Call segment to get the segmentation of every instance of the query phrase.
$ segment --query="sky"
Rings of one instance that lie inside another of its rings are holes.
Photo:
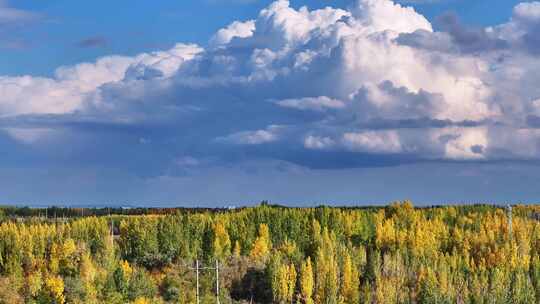
[[[136,1],[0,0],[0,204],[33,205],[110,205],[219,207],[255,204],[263,200],[292,206],[385,204],[397,200],[410,199],[418,205],[470,203],[537,203],[540,193],[540,48],[540,1],[409,0],[268,1],[252,0]]]

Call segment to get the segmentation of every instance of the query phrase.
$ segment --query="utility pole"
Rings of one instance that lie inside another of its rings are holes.
[[[199,260],[196,260],[196,303],[198,304],[200,303],[199,296]]]
[[[216,277],[216,303],[219,304],[220,304],[219,287],[219,263],[217,259],[216,259],[215,263]]]
[[[195,267],[188,267],[189,269],[197,271],[196,272],[196,304],[200,304],[200,289],[199,274],[200,270],[215,270],[216,282],[215,284],[216,302],[218,304],[220,304],[220,294],[219,273],[219,262],[217,259],[215,262],[215,267],[201,267],[198,258],[195,262]]]

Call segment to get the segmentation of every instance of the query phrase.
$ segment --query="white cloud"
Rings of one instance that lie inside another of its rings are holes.
[[[190,60],[203,51],[202,47],[192,44],[186,44],[178,43],[172,48],[166,51],[160,51],[149,53],[144,53],[136,56],[134,61],[126,72],[126,78],[148,78],[144,75],[148,70],[157,71],[159,76],[165,77],[169,77],[173,76],[184,62]]]
[[[418,30],[425,30],[432,31],[432,27],[429,21],[423,16],[415,12],[415,10],[411,7],[404,7],[391,1],[369,0],[358,1],[358,5],[354,10],[354,16],[358,18],[363,23],[377,32],[386,31],[394,31],[400,33],[406,33]]]
[[[274,50],[284,47],[289,48],[302,44],[311,39],[311,31],[322,32],[329,30],[335,26],[338,20],[351,14],[344,10],[329,8],[313,11],[309,11],[306,6],[297,11],[289,6],[289,1],[285,0],[278,0],[273,3],[267,8],[262,10],[255,24],[256,28],[253,37],[258,38],[265,43],[267,48]]]
[[[256,145],[274,142],[279,139],[279,132],[283,128],[281,126],[270,126],[266,129],[253,131],[245,131],[234,133],[222,138],[218,138],[218,141],[230,142],[235,144],[246,145]]]
[[[343,143],[346,148],[352,151],[374,153],[398,153],[403,152],[399,135],[394,131],[367,131],[369,132],[347,133],[343,134]]]
[[[490,148],[489,145],[488,133],[487,128],[483,127],[478,128],[448,128],[432,132],[432,136],[435,136],[438,140],[444,144],[444,158],[461,160],[459,159],[485,159],[486,157],[485,153]]]
[[[302,110],[306,110],[323,111],[326,109],[340,109],[345,107],[345,105],[342,101],[324,96],[317,97],[308,97],[297,99],[286,99],[275,102],[282,107],[292,108]]]
[[[165,77],[172,76],[184,61],[192,58],[203,49],[193,45],[178,44],[171,50],[139,55],[135,57],[111,56],[100,58],[94,63],[81,63],[74,66],[59,67],[55,72],[55,78],[48,78],[27,76],[15,77],[0,76],[0,116],[8,116],[26,114],[64,114],[83,110],[88,102],[92,103],[100,101],[96,96],[101,86],[119,82],[125,79],[137,79],[149,75],[148,71],[159,72],[150,75]]]
[[[335,144],[336,144],[334,140],[328,137],[323,137],[308,135],[304,140],[304,147],[311,149],[320,150],[329,149],[335,146]]]
[[[405,154],[413,160],[436,159],[466,160],[539,159],[540,137],[533,124],[540,121],[540,61],[535,52],[540,51],[540,43],[535,42],[540,32],[537,2],[518,5],[508,23],[474,32],[456,25],[453,32],[434,32],[428,20],[412,9],[387,0],[361,0],[349,11],[329,7],[319,10],[293,9],[288,1],[280,0],[263,9],[255,20],[234,22],[214,35],[208,50],[195,45],[177,44],[172,49],[133,56],[108,56],[93,62],[58,68],[54,77],[0,77],[0,117],[36,130],[60,127],[75,129],[73,137],[58,140],[74,141],[84,147],[88,129],[96,130],[106,143],[120,150],[129,148],[132,142],[138,145],[133,149],[145,155],[149,146],[160,147],[168,152],[150,154],[163,167],[175,162],[190,166],[192,160],[218,158],[224,153],[231,160],[235,156],[273,158],[300,163],[310,158],[303,154],[340,152],[382,154]],[[22,142],[40,144],[39,133],[10,132],[10,136]],[[474,49],[463,49],[463,37],[473,40]],[[262,144],[268,149],[247,149]],[[150,144],[140,145],[140,137]],[[316,161],[336,161],[329,158]]]
[[[540,18],[540,2],[532,2],[528,3],[521,3],[516,6],[514,10],[514,16],[520,19],[522,19],[529,20],[534,22],[539,20]]]
[[[239,38],[246,38],[252,36],[255,29],[255,20],[248,20],[250,21],[242,22],[236,21],[232,23],[227,27],[219,30],[218,31],[211,40],[210,43],[211,45],[216,46],[227,44],[234,38],[238,37]]]

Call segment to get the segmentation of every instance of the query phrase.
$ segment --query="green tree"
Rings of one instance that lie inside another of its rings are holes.
[[[133,272],[133,274],[130,280],[127,295],[129,300],[133,301],[139,298],[148,298],[150,299],[156,296],[157,290],[156,285],[151,277],[142,269],[138,269]]]

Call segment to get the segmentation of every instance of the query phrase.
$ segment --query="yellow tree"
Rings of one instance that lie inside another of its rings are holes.
[[[140,297],[134,300],[133,304],[150,304],[151,302],[147,299],[143,297]]]
[[[350,255],[347,251],[344,256],[342,275],[342,279],[341,296],[344,302],[353,304],[358,302],[359,292],[358,288],[359,286],[359,275],[355,265],[353,263]]]
[[[48,268],[50,273],[53,274],[57,274],[59,270],[60,260],[61,251],[61,247],[58,243],[53,243],[51,246],[50,251]]]
[[[214,236],[213,245],[213,253],[215,258],[221,260],[229,256],[231,252],[231,242],[228,233],[224,224],[220,220],[214,224],[213,231]]]
[[[338,267],[336,260],[336,239],[334,234],[330,234],[325,227],[322,234],[322,243],[317,253],[316,262],[316,276],[315,299],[315,303],[334,303],[337,301],[338,285],[339,284]]]
[[[323,303],[326,298],[326,278],[328,270],[328,266],[323,252],[320,249],[317,253],[315,266],[316,270],[316,276],[315,295],[314,295],[316,303]]]
[[[64,283],[62,278],[58,276],[51,276],[53,277],[48,277],[45,281],[45,288],[48,296],[51,303],[56,304],[62,304],[65,302],[64,291]]]
[[[95,280],[97,273],[97,271],[89,254],[86,253],[82,255],[80,264],[79,269],[80,277],[85,289],[87,302],[91,303],[94,302],[97,296],[97,291],[95,285]]]
[[[277,275],[277,285],[279,285],[275,289],[276,294],[274,296],[275,300],[280,303],[292,303],[293,298],[296,284],[297,273],[294,264],[283,264],[278,267]]]
[[[292,303],[296,285],[297,275],[296,269],[293,263],[292,263],[288,266],[287,277],[287,292],[286,296],[287,300],[288,303]]]
[[[314,304],[312,297],[314,288],[314,281],[312,265],[310,256],[308,257],[301,267],[301,271],[300,286],[301,296],[305,304]]]
[[[258,236],[255,241],[250,254],[251,257],[259,261],[264,260],[267,256],[272,246],[271,243],[269,229],[266,224],[260,224],[258,234]]]
[[[41,290],[43,282],[41,272],[37,271],[37,272],[29,274],[26,277],[26,287],[25,285],[27,296],[30,297],[36,297]]]
[[[59,257],[59,263],[60,269],[63,274],[72,274],[76,273],[77,269],[77,262],[78,262],[76,254],[77,247],[74,240],[70,238],[67,238],[60,247],[60,252],[58,253]]]

